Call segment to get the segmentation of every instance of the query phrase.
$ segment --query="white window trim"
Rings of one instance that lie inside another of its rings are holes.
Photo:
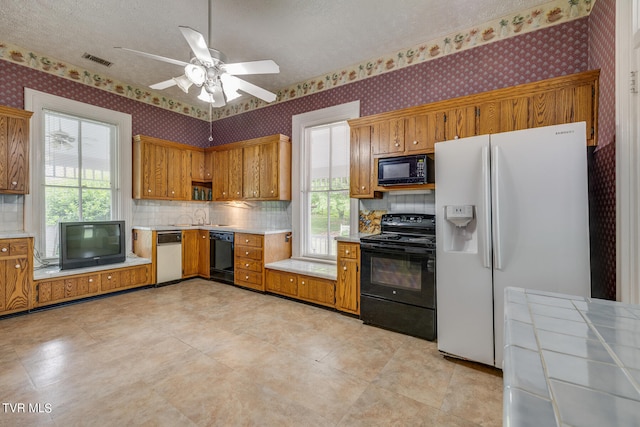
[[[37,142],[44,140],[44,109],[61,112],[93,120],[115,124],[118,130],[117,141],[116,178],[115,187],[116,195],[114,214],[114,219],[124,220],[127,227],[127,252],[131,252],[131,231],[133,218],[132,209],[132,175],[131,171],[132,159],[131,143],[132,139],[132,116],[128,114],[107,109],[34,90],[29,88],[25,88],[25,109],[34,112],[31,122],[30,131],[30,183],[31,193],[25,196],[24,223],[25,231],[33,234],[36,239],[35,246],[39,249],[44,232],[41,228],[40,218],[45,209],[41,202],[42,185],[44,181],[43,172],[43,157],[42,145]]]
[[[292,254],[293,258],[303,259],[303,245],[302,232],[303,228],[301,190],[306,172],[300,166],[304,164],[305,154],[303,143],[304,139],[305,128],[352,119],[360,117],[360,100],[292,116],[292,227],[293,235],[297,236],[293,241]],[[359,205],[358,200],[352,198],[350,205],[350,229],[353,233],[357,233],[358,227],[358,215]],[[314,262],[322,260],[313,258]]]

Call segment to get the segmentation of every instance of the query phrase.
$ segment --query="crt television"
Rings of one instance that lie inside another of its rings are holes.
[[[126,260],[125,221],[91,221],[89,222],[63,222],[59,223],[60,231],[60,248],[59,265],[61,270],[102,265],[122,262]]]

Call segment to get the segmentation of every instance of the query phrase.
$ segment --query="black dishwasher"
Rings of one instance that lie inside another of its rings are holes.
[[[221,282],[232,284],[234,283],[234,233],[230,232],[210,231],[210,279]]]

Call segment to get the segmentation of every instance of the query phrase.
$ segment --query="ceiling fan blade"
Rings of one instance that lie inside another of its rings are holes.
[[[210,53],[206,42],[202,34],[195,30],[189,27],[185,26],[179,26],[180,30],[185,38],[191,49],[198,60],[202,63],[208,65],[213,65],[213,60]]]
[[[226,75],[225,79],[231,82],[238,89],[257,97],[267,102],[273,102],[276,98],[275,94],[253,84],[246,81],[230,75]]]
[[[175,80],[174,79],[171,79],[148,86],[152,89],[158,90],[162,90],[168,88],[177,84]]]
[[[229,74],[234,75],[261,74],[279,73],[279,66],[272,60],[261,60],[259,61],[245,62],[228,64],[224,64],[221,68]]]
[[[131,52],[138,55],[153,59],[160,61],[171,63],[176,65],[185,66],[189,63],[182,61],[173,59],[157,55],[152,54],[131,49],[122,47],[114,47],[118,49]]]

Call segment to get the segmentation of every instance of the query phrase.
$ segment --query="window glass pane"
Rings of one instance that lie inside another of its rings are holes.
[[[113,126],[98,123],[88,122],[82,122],[82,176],[84,186],[91,187],[109,188],[111,185],[111,180],[110,167],[112,131],[114,131]]]
[[[106,190],[86,188],[82,190],[82,219],[85,221],[102,221],[111,219],[111,190]]]
[[[309,141],[310,169],[310,188],[312,191],[319,190],[328,190],[330,187],[330,174],[331,170],[330,157],[330,128],[323,127],[312,129],[309,133],[310,143]]]
[[[310,194],[311,203],[310,204],[310,221],[308,245],[310,254],[315,255],[328,255],[328,250],[327,242],[328,236],[328,215],[329,207],[328,192],[315,192]]]
[[[350,171],[349,158],[349,154],[350,144],[348,128],[348,124],[339,124],[331,128],[331,159],[332,183],[331,189],[336,190],[349,188],[349,175]]]
[[[79,211],[79,199],[78,188],[45,187],[44,189],[46,218],[45,223],[46,228],[45,245],[45,257],[58,257],[58,251],[59,239],[58,232],[58,222],[72,222],[80,220]]]
[[[54,114],[47,114],[45,121],[45,148],[44,152],[45,160],[45,185],[66,185],[79,186],[79,181],[78,171],[79,169],[78,146],[78,138],[79,124],[77,120]]]

